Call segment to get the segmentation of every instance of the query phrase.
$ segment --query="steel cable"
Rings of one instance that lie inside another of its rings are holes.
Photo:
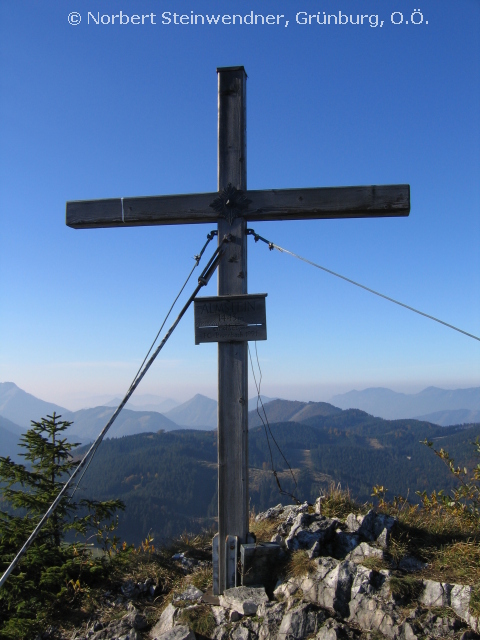
[[[247,233],[253,236],[256,242],[260,240],[267,244],[270,250],[276,249],[282,253],[286,253],[302,261],[350,283],[378,296],[405,308],[439,323],[476,340],[480,342],[480,338],[455,326],[394,299],[333,271],[318,264],[287,249],[283,248],[255,233],[252,229],[248,229]]]

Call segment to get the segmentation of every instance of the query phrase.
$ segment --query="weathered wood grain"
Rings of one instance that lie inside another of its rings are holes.
[[[231,580],[227,575],[226,548],[224,542],[228,536],[237,536],[239,545],[247,541],[249,514],[248,485],[248,342],[219,342],[218,347],[218,497],[219,567],[220,590],[221,594]],[[230,183],[238,189],[246,191],[246,74],[243,67],[218,69],[218,191],[222,190]],[[227,234],[231,234],[232,239],[218,268],[218,296],[247,294],[247,247],[246,224],[245,219],[234,219],[232,226],[223,218],[216,217],[219,241]]]
[[[242,218],[248,222],[256,221],[372,217],[408,216],[410,209],[410,188],[408,184],[382,185],[246,191],[246,196],[252,201]],[[66,202],[66,222],[69,227],[80,228],[179,224],[216,223],[223,221],[222,217],[209,206],[217,196],[217,193],[193,194],[144,197],[123,199],[123,222],[121,198],[113,199]]]

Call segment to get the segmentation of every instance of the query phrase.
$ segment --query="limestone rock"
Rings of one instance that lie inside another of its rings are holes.
[[[360,544],[360,539],[359,535],[355,533],[342,531],[341,529],[337,529],[333,545],[333,550],[335,558],[344,558]]]
[[[172,601],[175,602],[183,601],[192,602],[200,600],[203,596],[203,592],[199,589],[193,585],[189,585],[183,592],[174,596]]]
[[[169,604],[163,612],[160,618],[156,624],[150,632],[150,636],[153,640],[157,638],[162,634],[174,628],[176,620],[179,616],[180,610],[179,608]]]
[[[268,519],[280,519],[285,520],[290,517],[292,521],[300,513],[307,513],[309,508],[308,501],[300,505],[290,505],[284,506],[280,504],[267,510],[266,512],[259,513],[255,518],[256,522]]]
[[[217,627],[227,622],[226,614],[225,609],[221,606],[212,606],[211,609],[212,615],[214,616],[215,622]]]
[[[352,551],[348,554],[347,558],[354,562],[360,563],[366,558],[377,557],[375,558],[383,559],[383,550],[372,546],[365,542],[362,542]]]
[[[213,640],[228,640],[230,637],[230,626],[227,624],[223,624],[221,625],[216,627],[213,634]]]
[[[220,605],[225,608],[234,610],[243,615],[255,615],[259,606],[263,603],[267,602],[268,598],[263,587],[258,588],[252,587],[235,587],[230,589],[226,589],[223,595],[220,596]]]
[[[274,591],[274,595],[277,599],[281,600],[292,596],[300,589],[298,580],[294,579],[290,579],[285,582],[283,582],[277,585]]]
[[[479,619],[471,615],[469,610],[469,606],[473,588],[471,586],[459,585],[454,584],[450,593],[450,605],[460,618],[466,622],[475,631],[480,631],[480,626]]]
[[[347,638],[353,637],[349,631],[347,626],[335,620],[330,618],[326,622],[320,629],[316,636],[315,635],[315,640],[347,640]]]
[[[388,535],[394,527],[396,521],[394,517],[383,514],[378,514],[372,509],[364,516],[358,516],[357,521],[361,522],[360,526],[358,530],[359,535],[368,541],[373,541],[377,539],[386,528]]]
[[[318,559],[318,565],[315,573],[302,579],[299,585],[303,592],[305,599],[322,607],[341,614],[342,615],[348,615],[348,601],[350,600],[351,588],[357,569],[355,564],[349,561],[339,562],[331,558],[325,558],[323,557]]]
[[[398,631],[398,640],[420,640],[420,636],[417,634],[417,630],[416,626],[407,621],[405,621],[399,626]]]
[[[314,510],[316,514],[321,515],[321,502],[325,497],[323,494],[316,499],[314,506]]]
[[[99,630],[95,632],[88,632],[85,637],[91,640],[140,640],[140,636],[135,629],[133,629],[130,621],[128,615],[119,620],[116,620],[104,626]]]
[[[302,549],[309,551],[311,557],[318,556],[322,547],[333,539],[338,521],[320,516],[311,515],[307,513],[299,513],[295,519],[285,542],[287,548],[291,551]]]
[[[310,635],[315,633],[320,626],[325,621],[326,615],[321,611],[314,611],[311,605],[304,603],[300,603],[294,608],[288,611],[283,618],[277,634],[277,640],[300,640]]]
[[[347,516],[346,521],[347,531],[352,533],[356,533],[360,528],[363,519],[362,516],[356,516],[355,514],[351,513]]]
[[[275,638],[277,634],[284,616],[287,605],[286,602],[267,602],[260,605],[257,611],[257,615],[261,620],[258,631],[258,640],[267,640],[271,638]]]
[[[277,532],[269,541],[277,544],[279,544],[284,550],[286,546],[285,543],[285,539],[278,533]]]
[[[386,549],[388,546],[390,539],[390,533],[388,529],[384,528],[376,540],[377,545],[384,549]]]
[[[129,622],[127,623],[133,628],[137,630],[142,630],[148,627],[148,622],[144,615],[136,611],[132,611],[125,616],[124,620]]]
[[[172,629],[163,633],[160,635],[156,636],[156,640],[196,640],[196,636],[194,632],[190,630],[187,626],[183,625],[177,625]]]
[[[396,628],[398,621],[398,616],[392,604],[387,604],[378,598],[364,594],[358,593],[349,603],[350,616],[348,620],[357,624],[360,628],[370,631],[378,631],[388,638],[394,639],[397,634]]]
[[[249,629],[242,625],[237,627],[231,632],[230,636],[231,640],[252,640],[252,635]]]
[[[277,518],[283,513],[284,509],[283,505],[280,503],[274,507],[270,508],[265,512],[260,513],[255,517],[255,521],[257,522],[272,518]]]
[[[450,593],[452,589],[451,585],[431,580],[424,580],[424,589],[418,601],[429,607],[445,607],[450,606]]]

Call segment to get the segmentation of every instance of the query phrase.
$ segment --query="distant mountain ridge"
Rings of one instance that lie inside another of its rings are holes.
[[[305,402],[276,399],[269,402],[266,406],[264,403],[265,412],[270,423],[285,422],[301,422],[313,417],[334,415],[342,412],[342,410],[328,403],[320,402]],[[264,416],[261,406],[259,408],[249,412],[248,417],[249,428],[257,427],[263,424],[262,419]]]
[[[134,395],[127,403],[125,407],[130,410],[135,411],[154,411],[165,414],[167,412],[178,406],[180,404],[171,398],[163,398],[150,394],[137,395],[139,396]],[[123,399],[119,397],[114,397],[114,398],[102,404],[102,406],[111,406],[116,408]]]
[[[452,390],[447,390],[435,387],[429,387],[416,394],[398,393],[386,388],[368,388],[361,391],[353,390],[347,393],[333,396],[331,402],[342,409],[359,408],[370,414],[387,419],[393,419],[412,418],[416,416],[422,416],[441,411],[465,410],[480,411],[480,387]]]
[[[0,455],[5,457],[9,456],[17,462],[22,460],[19,455],[21,449],[18,447],[19,439],[24,431],[21,427],[2,416],[0,416]]]
[[[196,394],[193,398],[169,411],[165,413],[165,416],[179,425],[204,429],[209,428],[214,430],[217,426],[217,401],[200,394]]]
[[[467,409],[457,409],[453,410],[446,410],[433,412],[422,416],[416,416],[415,419],[431,422],[443,426],[448,426],[462,424],[471,424],[480,422],[480,411]]]
[[[455,390],[446,390],[430,387],[417,394],[401,394],[385,388],[372,388],[334,396],[332,404],[324,402],[305,402],[262,397],[269,423],[307,423],[313,419],[329,416],[333,418],[342,413],[342,409],[354,408],[390,420],[403,416],[445,426],[480,422],[480,387]],[[24,391],[12,382],[0,383],[0,455],[16,455],[18,437],[31,426],[31,420],[38,420],[55,412],[62,415],[62,419],[75,423],[69,428],[69,437],[75,441],[85,443],[93,441],[111,416],[117,404],[117,398],[111,400],[112,406],[98,406],[73,412],[57,404],[44,401]],[[149,402],[158,407],[158,402],[176,402],[172,400],[146,394],[135,398],[135,408],[125,408],[118,417],[107,437],[115,438],[142,433],[186,429],[214,430],[217,425],[217,401],[200,394],[164,413],[154,410],[139,410]],[[257,410],[257,397],[249,399],[249,427],[254,428],[263,424]],[[259,412],[264,415],[260,405]]]
[[[43,417],[54,412],[62,415],[63,419],[68,420],[71,413],[68,409],[59,405],[41,400],[19,388],[17,385],[11,382],[4,382],[0,384],[0,415],[6,418],[26,430],[31,427],[31,420],[38,420]]]
[[[164,415],[178,424],[185,427],[201,429],[217,429],[217,414],[218,406],[217,401],[200,394],[196,394],[195,396],[186,402],[165,413]],[[257,403],[257,397],[254,397],[249,400],[248,404],[250,412],[249,417]],[[261,397],[264,404],[270,404],[273,399],[262,395]]]
[[[108,438],[114,438],[146,432],[170,431],[179,429],[180,427],[160,413],[156,412],[133,411],[128,409],[123,409],[116,419],[108,433]],[[97,407],[88,409],[82,409],[70,414],[69,420],[73,422],[68,432],[75,435],[82,443],[94,440],[108,421],[115,411],[115,407]]]

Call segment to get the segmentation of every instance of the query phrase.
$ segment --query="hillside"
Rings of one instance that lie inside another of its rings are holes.
[[[333,482],[349,488],[354,496],[363,502],[369,500],[374,485],[381,484],[388,488],[388,495],[404,494],[415,500],[415,491],[431,491],[439,486],[451,488],[453,483],[444,465],[420,440],[442,438],[441,445],[452,453],[460,466],[473,464],[471,443],[480,433],[480,424],[467,427],[443,427],[413,420],[384,421],[354,409],[327,416],[314,416],[303,423],[291,421],[271,424],[272,433],[294,471],[298,485],[295,489],[289,469],[271,441],[274,463],[284,490],[295,493],[300,500],[312,500]],[[120,531],[127,540],[137,542],[151,530],[158,540],[179,534],[185,529],[196,531],[214,523],[217,506],[217,456],[216,431],[177,430],[166,433],[148,433],[108,440],[102,445],[81,486],[81,495],[103,499],[115,497],[125,501],[127,509],[120,517]],[[292,500],[279,494],[276,482],[271,472],[270,453],[263,426],[249,431],[250,485],[251,507],[259,511],[269,505]]]
[[[340,412],[342,410],[330,404],[322,402],[308,402],[292,401],[280,399],[276,399],[266,404],[264,402],[264,407],[269,423],[290,421],[301,422],[308,418],[318,416],[329,416]],[[262,425],[262,418],[264,418],[262,407],[260,406],[256,409],[249,411],[248,418],[250,428]]]

